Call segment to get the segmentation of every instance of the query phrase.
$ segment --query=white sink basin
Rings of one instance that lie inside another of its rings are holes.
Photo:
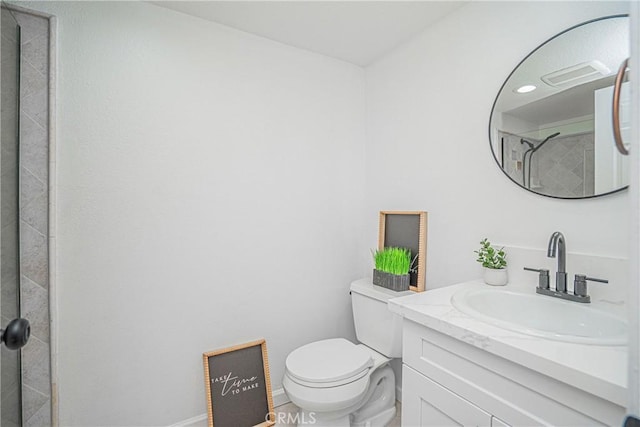
[[[461,290],[452,296],[452,304],[460,311],[473,317],[502,328],[530,335],[561,341],[597,345],[627,345],[627,325],[625,320],[609,313],[596,309],[587,304],[565,301],[548,296],[493,289]]]

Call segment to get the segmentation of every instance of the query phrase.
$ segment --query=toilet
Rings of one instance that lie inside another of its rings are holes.
[[[355,344],[343,338],[328,339],[309,343],[291,352],[286,359],[283,387],[291,401],[300,408],[297,417],[298,425],[309,425],[335,427],[365,426],[369,427],[386,426],[395,416],[395,375],[389,364],[391,358],[401,358],[401,317],[389,311],[386,305],[389,299],[410,294],[411,292],[396,292],[374,285],[368,280],[359,280],[351,284],[350,291],[357,339],[360,344]]]

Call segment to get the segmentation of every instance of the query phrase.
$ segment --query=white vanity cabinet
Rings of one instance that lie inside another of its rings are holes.
[[[403,354],[402,425],[407,427],[420,426],[447,426],[452,425],[501,427],[508,426],[539,426],[543,425],[568,426],[621,425],[625,412],[623,407],[484,350],[481,337],[470,335],[468,340],[480,340],[471,344],[406,319],[403,325]]]
[[[442,426],[453,425],[476,426],[490,426],[492,416],[466,400],[411,368],[406,363],[403,367],[403,406],[402,421],[405,426]]]
[[[452,425],[475,426],[508,427],[508,425],[496,417],[481,409],[475,405],[404,364],[403,368],[404,390],[411,393],[412,398],[403,400],[403,413],[402,418],[404,426],[436,426],[440,427]]]

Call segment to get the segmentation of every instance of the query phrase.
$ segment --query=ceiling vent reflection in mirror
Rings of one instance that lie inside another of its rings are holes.
[[[589,81],[595,80],[601,77],[611,74],[611,70],[597,60],[594,60],[589,62],[579,64],[551,73],[545,75],[541,77],[542,81],[551,86],[556,87],[564,85],[581,80],[582,83]]]

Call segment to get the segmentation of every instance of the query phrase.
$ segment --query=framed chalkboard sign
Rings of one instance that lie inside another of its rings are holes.
[[[380,251],[386,247],[398,247],[410,249],[412,258],[415,259],[410,272],[410,290],[421,292],[425,290],[426,259],[427,225],[427,212],[421,211],[381,211],[379,221],[379,239],[378,244]]]
[[[266,345],[266,341],[264,339],[209,352],[203,354],[208,412],[208,423],[210,427],[236,427],[271,426],[275,424],[275,418]]]

